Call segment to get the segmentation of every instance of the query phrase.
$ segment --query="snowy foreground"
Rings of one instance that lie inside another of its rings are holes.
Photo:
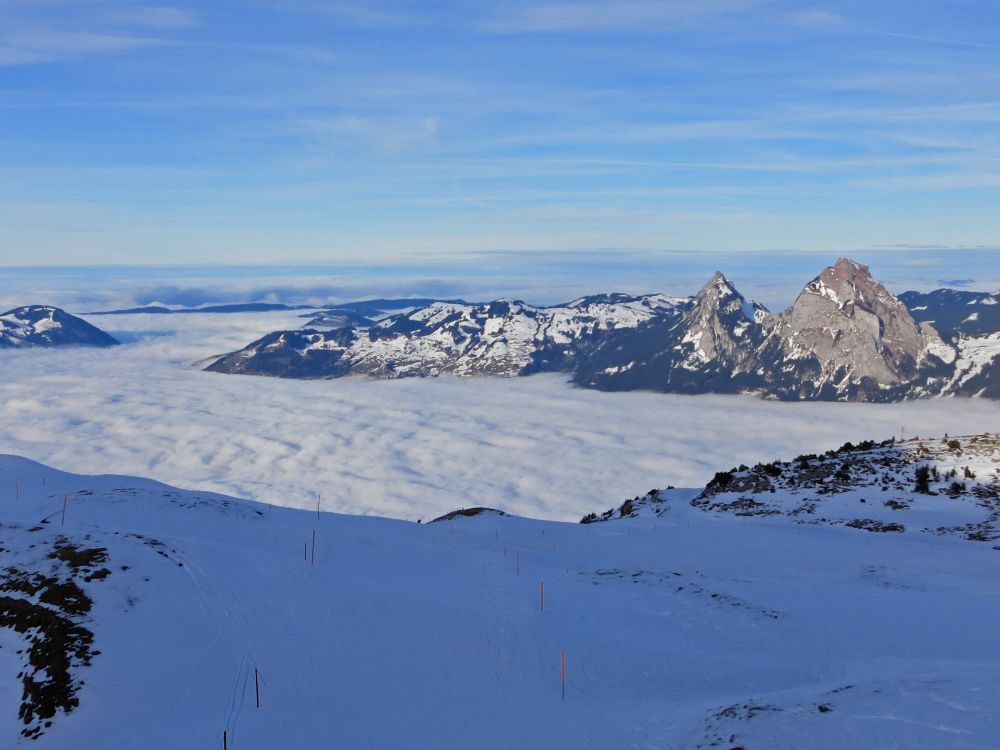
[[[952,461],[978,475],[962,496],[906,494],[906,509],[877,511],[905,521],[905,531],[879,533],[838,523],[805,522],[791,511],[741,515],[716,494],[713,509],[689,505],[698,490],[671,490],[636,517],[581,526],[488,514],[429,524],[311,512],[186,491],[131,476],[73,476],[12,455],[0,459],[0,746],[50,748],[222,748],[224,731],[230,749],[314,747],[363,748],[995,748],[1000,732],[1000,554],[999,543],[924,531],[990,520],[988,509],[971,492],[996,470],[996,454],[965,452]],[[831,497],[841,522],[860,499],[848,491]],[[52,719],[38,716],[42,705],[57,705]],[[944,453],[931,456],[944,473],[949,467]],[[561,654],[567,666],[562,698]]]

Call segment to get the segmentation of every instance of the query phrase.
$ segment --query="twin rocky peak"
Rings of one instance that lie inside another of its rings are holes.
[[[928,322],[918,322],[912,313],[948,296],[916,295],[913,311],[872,277],[867,266],[842,258],[806,285],[792,306],[778,315],[746,300],[721,273],[716,273],[694,297],[599,295],[552,307],[537,307],[506,299],[478,305],[440,301],[380,320],[367,328],[355,326],[275,332],[213,363],[208,369],[219,372],[319,378],[358,374],[387,378],[444,374],[517,376],[549,371],[569,373],[578,385],[606,390],[651,390],[680,393],[750,393],[787,400],[849,400],[882,401],[954,393],[1000,397],[1000,355],[965,363],[966,336],[958,329],[940,333]],[[981,295],[962,304],[994,304],[995,296]],[[1000,339],[1000,327],[977,334]]]

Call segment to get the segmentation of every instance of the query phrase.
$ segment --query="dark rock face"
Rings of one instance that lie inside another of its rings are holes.
[[[442,374],[518,376],[542,372],[568,372],[578,385],[612,391],[641,389],[677,393],[751,393],[775,399],[879,401],[952,394],[1000,397],[1000,296],[942,290],[927,295],[907,294],[912,310],[872,277],[867,266],[842,258],[807,284],[790,308],[776,315],[745,299],[721,273],[716,273],[694,297],[596,295],[545,309],[509,299],[478,305],[438,302],[381,320],[365,330],[356,325],[323,332],[313,330],[274,333],[213,364],[209,370],[293,377],[335,377],[355,372],[385,378]],[[945,335],[941,336],[933,323],[944,319]]]
[[[574,379],[577,384],[608,390],[649,389],[682,393],[737,392],[762,384],[754,375],[756,350],[760,343],[762,330],[759,322],[768,315],[766,309],[746,301],[721,273],[716,273],[685,308],[670,319],[652,321],[635,329],[611,336],[576,370]]]
[[[33,305],[14,309],[0,315],[0,348],[54,347],[71,345],[105,347],[117,345],[119,342],[106,333],[79,318],[69,314],[59,308],[49,306]]]

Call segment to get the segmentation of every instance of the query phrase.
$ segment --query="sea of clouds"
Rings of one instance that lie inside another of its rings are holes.
[[[995,430],[1000,422],[1000,404],[980,401],[938,400],[891,405],[768,402],[748,397],[708,396],[691,397],[644,393],[612,394],[574,388],[558,375],[521,378],[300,381],[205,373],[195,363],[238,348],[268,331],[302,325],[297,313],[103,316],[89,319],[126,343],[110,350],[66,349],[5,352],[0,357],[0,452],[17,453],[71,472],[142,475],[187,488],[211,490],[293,506],[314,507],[319,494],[324,509],[425,520],[458,507],[485,505],[536,517],[572,520],[658,486],[702,486],[718,469],[832,448],[845,442],[900,434],[935,436]],[[14,490],[0,487],[0,497]]]

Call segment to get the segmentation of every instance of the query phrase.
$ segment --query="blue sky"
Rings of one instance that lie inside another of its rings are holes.
[[[534,2],[329,2],[306,0],[152,4],[122,1],[0,0],[0,265],[132,263],[446,263],[457,254],[492,252],[727,253],[779,250],[816,251],[829,256],[974,248],[995,258],[1000,221],[1000,3],[963,0],[806,3],[757,0]]]

